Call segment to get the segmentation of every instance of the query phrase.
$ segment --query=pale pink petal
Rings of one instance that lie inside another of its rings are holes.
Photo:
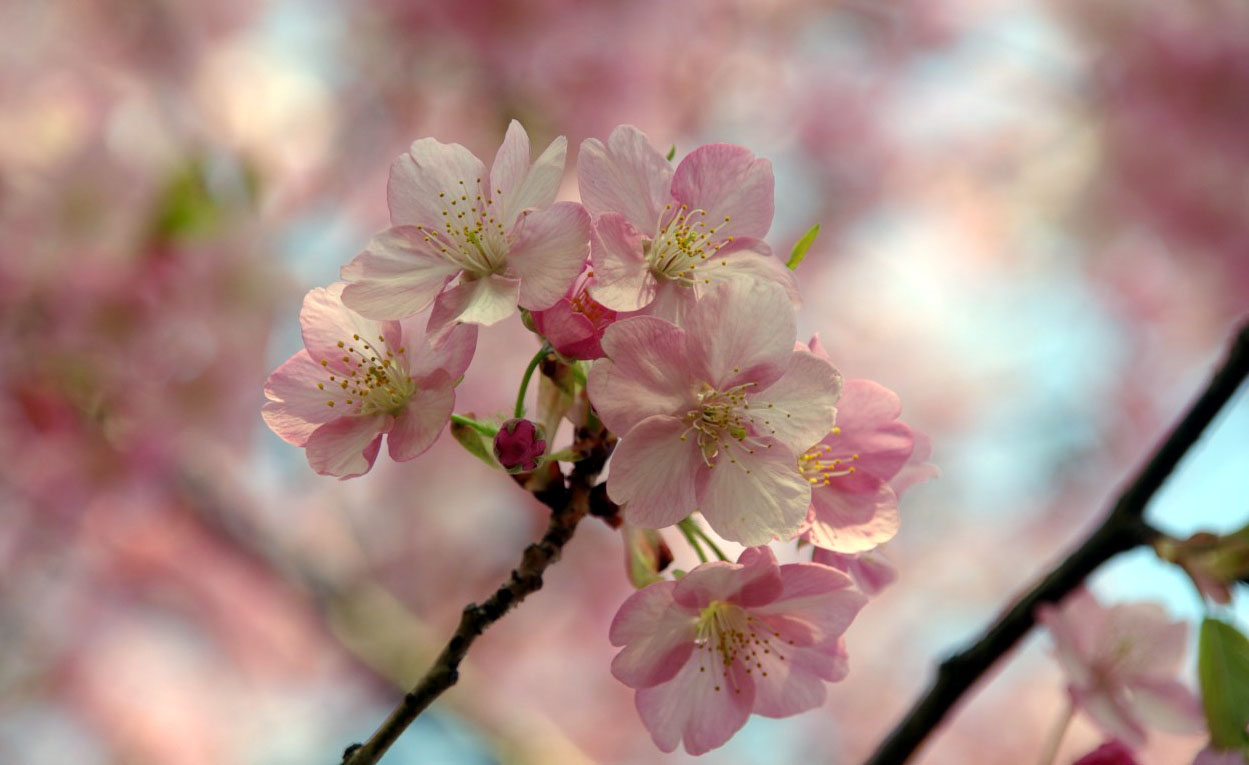
[[[408,152],[398,158],[391,166],[387,194],[392,225],[420,225],[442,231],[445,212],[479,208],[475,198],[484,191],[485,168],[480,160],[460,144],[444,144],[432,138],[424,138],[414,142]]]
[[[518,121],[512,120],[493,162],[490,175],[491,182],[490,195],[496,214],[505,226],[510,226],[523,210],[546,207],[554,201],[563,174],[568,140],[562,136],[556,138],[531,166],[530,161],[530,142],[527,134]]]
[[[671,187],[673,197],[693,210],[703,209],[719,229],[716,234],[725,237],[764,237],[770,228],[774,212],[774,183],[771,162],[757,158],[744,147],[728,144],[709,144],[697,148],[681,161],[676,170]]]
[[[425,242],[426,236],[411,225],[389,229],[375,236],[366,248],[341,270],[342,278],[352,282],[342,291],[342,300],[351,309],[365,316],[381,320],[402,318],[424,310],[461,269]]]
[[[908,461],[889,483],[899,497],[912,486],[922,483],[940,476],[940,470],[934,465],[927,461],[932,455],[931,441],[926,434],[912,429],[912,435],[915,446]]]
[[[642,236],[621,214],[608,213],[595,220],[591,256],[595,278],[589,289],[591,296],[602,305],[617,311],[631,311],[643,309],[653,299],[656,282],[642,249]]]
[[[681,326],[686,326],[688,314],[697,306],[697,292],[688,286],[677,281],[652,279],[653,287],[648,293],[653,297],[641,313],[668,321]]]
[[[876,550],[853,554],[841,554],[817,547],[813,551],[812,562],[830,566],[846,573],[852,578],[856,586],[867,596],[874,596],[897,580],[897,571],[880,550]]]
[[[1188,635],[1187,625],[1181,622],[1172,622],[1163,608],[1158,603],[1129,603],[1110,607],[1104,643],[1111,646],[1126,645],[1126,650],[1116,652],[1116,668],[1122,678],[1174,674],[1182,663]]]
[[[687,427],[683,420],[668,416],[657,415],[644,420],[625,434],[613,454],[607,486],[607,493],[613,501],[622,505],[625,520],[638,526],[661,528],[677,523],[691,513],[696,506],[694,476],[702,463],[697,441],[681,438]]]
[[[1073,687],[1069,690],[1075,703],[1089,715],[1092,719],[1107,735],[1118,739],[1131,748],[1135,749],[1140,747],[1145,743],[1146,732],[1123,700],[1101,690],[1086,690]]]
[[[611,212],[620,213],[644,233],[652,235],[657,231],[660,217],[668,201],[673,171],[667,160],[650,145],[645,135],[635,127],[623,125],[614,129],[605,145],[596,139],[583,140],[577,164],[578,183],[582,200],[589,212],[596,217]]]
[[[901,401],[895,393],[879,383],[865,379],[848,379],[845,383],[840,404],[842,410],[839,415],[838,424],[843,430],[868,431],[878,426],[898,419],[901,413]]]
[[[721,454],[699,493],[699,508],[711,527],[723,538],[746,545],[761,545],[769,543],[775,537],[788,540],[805,518],[810,501],[810,483],[798,472],[796,456],[780,444],[768,449],[757,449],[753,455],[739,449],[732,456]]]
[[[361,417],[351,416],[337,419],[322,425],[311,434],[306,445],[306,456],[312,468],[319,474],[348,478],[364,474],[371,468],[380,448],[381,436],[390,426],[391,418],[384,416]]]
[[[900,523],[896,497],[890,487],[882,484],[874,494],[840,492],[833,486],[813,486],[811,499],[815,514],[809,533],[809,539],[815,546],[841,553],[855,553],[870,550],[896,536]]]
[[[704,608],[714,601],[727,601],[746,607],[755,607],[773,600],[782,592],[782,582],[775,556],[768,547],[752,547],[743,551],[737,564],[720,561],[714,561],[701,565],[681,579],[673,592],[674,600],[686,608],[695,610]]]
[[[346,349],[353,344],[356,336],[374,342],[386,332],[384,324],[366,318],[346,307],[342,302],[342,292],[347,285],[339,281],[326,288],[314,288],[305,296],[300,314],[300,322],[305,347],[315,362],[325,361],[331,374],[350,373],[358,357]],[[399,324],[388,322],[393,330],[397,330]],[[343,361],[343,356],[347,356],[348,361]]]
[[[300,350],[270,375],[263,390],[269,400],[262,406],[262,416],[267,424],[279,437],[296,446],[303,447],[315,428],[342,415],[327,404],[334,398],[330,393],[316,386],[328,383],[329,373],[311,358],[306,350]]]
[[[516,227],[516,238],[508,249],[507,266],[510,274],[521,278],[519,304],[530,310],[540,310],[550,306],[563,297],[582,270],[589,252],[589,242],[591,229],[589,215],[581,205],[571,202],[558,202],[544,209],[530,212],[522,216]]]
[[[455,287],[436,298],[434,311],[430,320],[430,328],[437,331],[446,325],[440,322],[436,326],[433,314],[443,317],[444,321],[456,321],[487,326],[495,324],[513,315],[516,311],[521,280],[494,274],[479,279],[463,280]]]
[[[702,295],[722,282],[732,279],[773,282],[784,288],[792,306],[797,309],[802,303],[793,272],[771,254],[771,250],[762,240],[742,238],[721,249],[714,255],[695,269],[695,287],[697,294]]]
[[[455,398],[454,391],[450,386],[430,389],[418,388],[405,409],[394,417],[394,424],[387,436],[388,451],[392,459],[398,462],[410,460],[427,450],[436,440],[452,414]]]
[[[740,383],[752,382],[759,388],[764,388],[778,380],[790,365],[796,333],[795,314],[782,288],[767,282],[752,283],[731,279],[699,300],[696,308],[689,313],[686,324],[687,346],[692,361],[698,361],[715,389],[724,390]]]
[[[782,616],[787,619],[804,621],[815,630],[817,643],[843,634],[867,601],[867,597],[853,589],[851,579],[840,571],[815,563],[797,563],[780,566],[782,590],[774,601],[753,609],[756,614]]]
[[[1129,683],[1130,706],[1135,716],[1145,724],[1166,732],[1178,734],[1193,733],[1204,729],[1205,721],[1200,699],[1185,685],[1175,680],[1166,679],[1141,678]]]
[[[690,658],[694,650],[697,616],[674,605],[672,594],[675,582],[663,581],[651,585],[631,595],[621,607],[613,620],[609,635],[611,644],[625,647],[614,659],[611,666],[612,674],[625,685],[637,689],[651,687],[670,680]]]
[[[1056,656],[1072,683],[1081,686],[1088,685],[1091,681],[1090,666],[1102,635],[1106,629],[1108,613],[1086,589],[1080,588],[1063,600],[1061,608],[1050,604],[1038,606],[1036,614],[1037,621],[1049,630],[1055,646]]]
[[[826,697],[825,681],[822,676],[808,670],[805,664],[809,661],[808,648],[794,648],[783,644],[779,646],[770,645],[762,651],[756,650],[751,659],[755,665],[751,667],[755,688],[755,700],[752,712],[766,717],[781,718],[801,713],[822,706]],[[844,664],[844,656],[835,652],[827,662],[834,667]],[[836,650],[836,640],[830,643]]]
[[[609,429],[619,434],[625,434],[644,419],[657,414],[683,416],[693,405],[693,383],[681,359],[685,352],[685,336],[683,331],[670,323],[649,317],[635,317],[615,322],[603,333],[602,346],[608,358],[594,362],[589,375],[588,386],[589,397],[600,417]]]
[[[433,334],[422,337],[415,343],[410,342],[405,349],[408,375],[422,385],[430,385],[433,381],[428,379],[437,371],[441,371],[447,380],[454,381],[463,376],[474,356],[479,331],[475,324],[448,324],[434,330]]]
[[[727,677],[717,663],[697,661],[689,660],[673,679],[660,685],[637,691],[636,705],[641,718],[659,749],[671,753],[682,740],[688,754],[699,755],[722,745],[745,724],[754,702],[754,684],[739,661],[729,668]]]
[[[797,453],[802,453],[831,431],[837,418],[839,408],[837,404],[842,385],[842,377],[831,364],[809,352],[791,350],[789,363],[782,376],[772,384],[750,397],[751,410],[763,410],[762,415],[755,414],[756,429],[763,435],[770,436]]]

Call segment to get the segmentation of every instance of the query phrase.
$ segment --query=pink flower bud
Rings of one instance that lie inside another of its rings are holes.
[[[1137,765],[1131,751],[1123,743],[1117,740],[1112,740],[1103,744],[1096,749],[1077,760],[1073,765]]]
[[[510,473],[528,472],[537,469],[546,451],[545,436],[541,427],[526,419],[517,418],[504,422],[494,438],[494,453],[500,464]]]

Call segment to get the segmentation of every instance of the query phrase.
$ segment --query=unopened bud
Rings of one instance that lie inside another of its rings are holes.
[[[501,466],[510,473],[528,472],[538,468],[546,451],[545,436],[541,427],[528,419],[511,419],[501,425],[494,439],[494,454]]]

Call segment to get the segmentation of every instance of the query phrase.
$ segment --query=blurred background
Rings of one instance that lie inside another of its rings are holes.
[[[740,142],[775,163],[778,211],[769,241],[782,254],[815,222],[824,229],[798,274],[805,298],[800,331],[818,332],[846,376],[874,378],[902,395],[905,420],[931,436],[942,477],[907,493],[900,537],[888,547],[901,579],[866,607],[848,634],[852,671],[822,709],[784,720],[755,719],[706,763],[859,762],[925,686],[935,660],[976,632],[1031,578],[1096,523],[1114,493],[1203,383],[1249,303],[1249,7],[1239,0],[1153,1],[514,0],[340,1],[22,0],[0,4],[0,762],[29,763],[336,763],[343,746],[368,736],[450,633],[460,608],[493,589],[545,525],[543,508],[445,437],[425,456],[345,483],[318,476],[259,419],[265,375],[299,348],[298,305],[307,288],[328,283],[386,220],[387,165],[418,136],[462,143],[488,159],[514,116],[540,145],[563,133],[571,147],[630,122],[679,155],[706,141]],[[611,678],[607,624],[628,591],[618,533],[589,520],[536,595],[476,644],[459,685],[415,724],[387,763],[640,763],[688,761],[658,753],[635,715],[631,691]],[[1045,636],[1033,635],[923,749],[919,763],[1030,762],[1062,710],[1064,684]],[[1249,517],[1249,401],[1243,390],[1155,503],[1151,520],[1177,534],[1237,528]],[[457,407],[486,417],[504,411],[535,343],[517,321],[483,332]],[[1175,618],[1196,619],[1204,608],[1183,576],[1142,550],[1107,565],[1091,582],[1103,602],[1160,599]],[[1152,734],[1143,763],[1186,763],[1205,739]],[[1078,718],[1058,760],[1067,763],[1102,739]],[[577,199],[571,170],[562,197]],[[680,567],[692,559],[674,537]]]

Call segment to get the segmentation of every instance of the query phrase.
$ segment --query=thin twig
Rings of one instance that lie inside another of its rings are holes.
[[[440,695],[457,682],[459,666],[472,644],[485,630],[526,597],[542,587],[542,577],[547,568],[559,559],[563,547],[571,540],[577,525],[589,511],[594,483],[613,445],[582,431],[576,445],[589,455],[574,465],[567,489],[561,483],[534,494],[553,511],[543,539],[526,547],[519,566],[513,570],[509,579],[482,604],[470,604],[464,608],[457,629],[431,667],[368,740],[362,744],[354,744],[343,753],[341,765],[371,765],[377,762],[410,724]]]
[[[1092,572],[1115,555],[1151,541],[1159,534],[1142,520],[1145,507],[1188,450],[1249,375],[1249,322],[1238,331],[1224,362],[1178,424],[1119,497],[1105,521],[1070,554],[1023,595],[972,644],[943,661],[931,686],[881,744],[865,765],[897,765],[906,761],[934,730],[965,692],[1033,627],[1035,607],[1043,603],[1056,603],[1078,586]]]

